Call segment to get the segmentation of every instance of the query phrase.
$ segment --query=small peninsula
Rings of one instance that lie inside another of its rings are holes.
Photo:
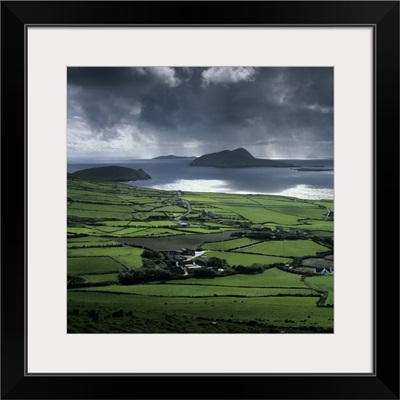
[[[77,171],[71,174],[72,177],[98,181],[118,182],[122,182],[152,179],[151,176],[141,169],[137,170],[125,167],[117,166],[106,166],[104,167],[98,167],[85,169]]]
[[[203,166],[221,168],[237,168],[260,167],[282,167],[280,168],[294,167],[295,166],[285,162],[274,160],[260,159],[256,158],[243,148],[239,148],[231,151],[227,150],[214,153],[205,154],[192,161],[189,165],[192,166]]]

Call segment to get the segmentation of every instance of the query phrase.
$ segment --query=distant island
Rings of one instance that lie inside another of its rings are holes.
[[[306,157],[309,159],[318,159],[319,157],[313,153],[310,154]]]
[[[227,150],[214,153],[205,154],[194,160],[188,165],[193,166],[202,166],[222,168],[236,168],[259,167],[294,167],[294,165],[281,161],[261,159],[256,158],[243,148],[239,148],[231,151]]]
[[[181,156],[171,155],[167,155],[165,156],[160,156],[152,158],[152,159],[156,160],[157,159],[188,159],[197,158],[194,156]]]
[[[73,177],[91,180],[99,181],[118,182],[122,182],[152,179],[151,176],[141,169],[137,170],[125,167],[115,166],[108,166],[104,167],[98,167],[85,169],[77,171],[68,176]]]

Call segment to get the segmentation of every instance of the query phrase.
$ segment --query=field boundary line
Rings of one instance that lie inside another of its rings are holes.
[[[72,289],[68,291],[74,292],[97,293],[101,293],[121,295],[125,295],[143,297],[169,298],[172,299],[176,298],[197,299],[215,299],[216,297],[221,298],[239,298],[243,299],[250,298],[252,299],[257,298],[280,297],[320,297],[316,294],[311,293],[306,295],[294,293],[292,294],[285,294],[265,295],[257,295],[257,296],[226,294],[222,295],[216,294],[216,295],[182,296],[176,295],[170,296],[166,295],[144,294],[138,293],[118,292],[110,291],[94,290],[76,289]],[[111,286],[109,285],[103,285],[106,286]]]

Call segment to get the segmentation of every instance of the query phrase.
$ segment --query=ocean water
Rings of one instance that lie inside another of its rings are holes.
[[[136,169],[141,168],[151,176],[152,180],[129,182],[125,183],[136,186],[154,188],[165,190],[174,190],[208,192],[216,192],[250,194],[276,194],[312,200],[325,199],[334,199],[334,171],[299,171],[289,168],[267,168],[263,167],[249,168],[221,168],[189,166],[191,159],[173,159],[171,160],[155,160],[109,161],[93,160],[89,163],[68,163],[67,170],[73,172],[87,168],[110,165],[118,165]],[[297,166],[306,167],[322,167],[328,169],[333,169],[333,159],[290,159],[285,161]]]

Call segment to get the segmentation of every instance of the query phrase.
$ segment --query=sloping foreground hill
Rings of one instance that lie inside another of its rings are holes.
[[[246,150],[242,148],[239,148],[231,151],[227,150],[214,153],[205,154],[194,160],[189,164],[192,166],[203,166],[223,168],[233,168],[256,167],[294,167],[291,164],[284,162],[273,160],[257,159]]]
[[[74,172],[69,176],[91,180],[100,181],[123,182],[141,180],[146,180],[151,179],[151,176],[141,169],[137,170],[125,167],[117,166],[107,166],[101,167],[90,168]]]

